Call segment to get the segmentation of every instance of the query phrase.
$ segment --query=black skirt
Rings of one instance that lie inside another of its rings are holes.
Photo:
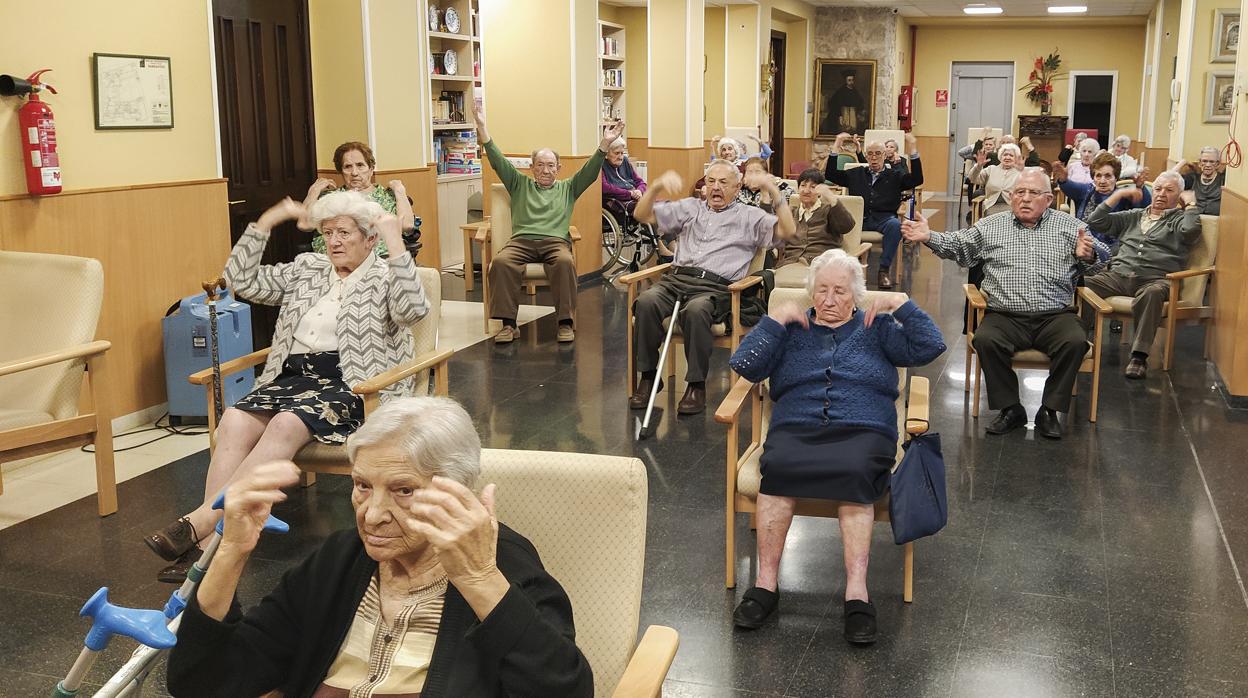
[[[769,430],[760,461],[761,475],[760,493],[776,496],[827,499],[866,504],[876,502],[887,492],[890,472],[895,462],[897,444],[882,432],[861,427],[828,425],[819,427],[778,426]]]
[[[337,352],[318,352],[303,354],[291,354],[283,364],[281,373],[272,382],[240,399],[233,407],[250,412],[270,413],[289,412],[299,417],[317,441],[333,444],[342,444],[362,423],[364,418],[363,399],[353,393],[343,380]]]

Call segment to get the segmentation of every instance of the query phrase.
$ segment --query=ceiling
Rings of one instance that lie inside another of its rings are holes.
[[[969,18],[961,10],[969,2],[1000,6],[1005,10],[1002,14],[988,17],[1003,18],[1018,17],[1147,16],[1156,4],[1156,0],[923,0],[804,0],[814,6],[832,7],[843,6],[897,9],[899,14],[909,17],[950,17]],[[1048,15],[1047,6],[1073,5],[1082,4],[1088,7],[1088,13],[1077,15]],[[706,0],[707,6],[723,6],[729,4],[757,4],[752,0]],[[626,6],[647,6],[647,0],[602,0],[608,4]]]

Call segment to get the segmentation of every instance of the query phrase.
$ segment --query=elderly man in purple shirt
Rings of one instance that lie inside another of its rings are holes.
[[[681,298],[680,328],[684,339],[688,370],[686,376],[688,387],[677,407],[680,414],[697,414],[705,411],[705,382],[713,341],[712,331],[717,297],[724,306],[729,293],[726,287],[748,275],[750,263],[759,249],[774,248],[779,241],[791,239],[796,229],[789,206],[778,206],[776,215],[738,202],[737,195],[742,185],[742,175],[732,163],[715,159],[705,173],[705,200],[682,198],[685,190],[681,177],[671,170],[658,177],[638,202],[634,216],[643,223],[656,224],[662,238],[679,241],[672,267],[656,284],[639,295],[635,307],[635,360],[642,377],[629,401],[631,409],[644,409],[657,374],[658,355],[665,336],[663,320],[671,315],[677,298]],[[773,201],[783,201],[772,177],[762,174],[748,184],[766,191]],[[673,200],[654,202],[660,196]]]

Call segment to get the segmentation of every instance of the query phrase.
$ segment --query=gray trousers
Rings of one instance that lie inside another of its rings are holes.
[[[1033,315],[1025,315],[988,311],[974,334],[973,344],[986,380],[989,408],[999,410],[1019,403],[1018,378],[1012,366],[1012,357],[1016,351],[1035,349],[1049,356],[1051,362],[1042,397],[1042,405],[1059,412],[1067,412],[1078,371],[1088,348],[1085,332],[1074,312],[1064,311]]]
[[[709,280],[669,273],[637,297],[634,309],[635,318],[634,339],[635,363],[637,370],[641,372],[657,370],[660,350],[666,335],[663,320],[671,315],[678,296],[682,299],[680,316],[677,320],[684,341],[687,366],[686,382],[705,382],[714,338],[711,331],[715,295],[727,294],[727,287]]]
[[[1125,276],[1112,271],[1105,271],[1084,279],[1085,286],[1103,298],[1114,296],[1132,296],[1133,332],[1132,351],[1148,354],[1161,320],[1163,307],[1168,299],[1169,283],[1164,279],[1147,279]],[[1094,316],[1092,309],[1085,306],[1084,317],[1085,323],[1091,326]]]
[[[514,321],[517,317],[518,307],[523,297],[523,273],[528,263],[543,263],[555,303],[558,321],[571,320],[575,308],[577,289],[577,274],[570,240],[556,237],[513,237],[495,256],[488,271],[491,293],[489,313],[492,318]]]

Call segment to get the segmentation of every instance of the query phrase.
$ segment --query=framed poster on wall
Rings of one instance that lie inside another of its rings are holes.
[[[1211,62],[1224,62],[1235,63],[1237,54],[1240,26],[1240,11],[1226,8],[1215,10]]]
[[[1204,116],[1203,121],[1207,123],[1229,123],[1234,102],[1234,71],[1209,71],[1207,75]]]
[[[834,139],[841,131],[855,135],[863,135],[866,130],[874,127],[876,60],[855,60],[821,59],[816,61],[816,77],[814,101],[814,134],[816,139]]]
[[[92,60],[95,129],[170,129],[174,127],[170,57],[93,53]]]

